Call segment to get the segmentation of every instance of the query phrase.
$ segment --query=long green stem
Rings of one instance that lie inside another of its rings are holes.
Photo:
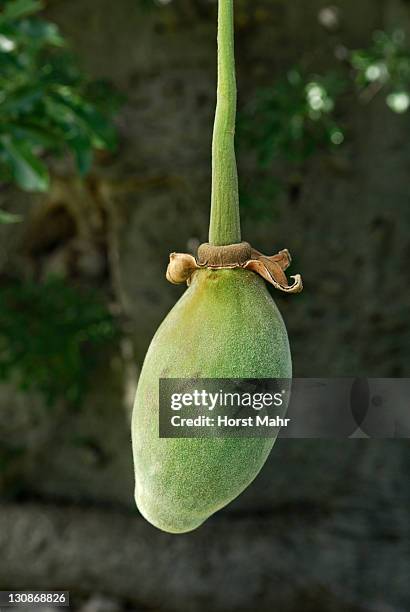
[[[239,208],[238,180],[234,145],[236,110],[236,88],[234,46],[233,0],[219,0],[218,17],[218,78],[217,99],[212,148],[212,186],[211,209],[209,233],[209,242],[214,245],[224,245],[241,242],[241,238]]]

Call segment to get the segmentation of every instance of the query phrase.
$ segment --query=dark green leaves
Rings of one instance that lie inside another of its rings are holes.
[[[3,158],[8,164],[10,168],[12,177],[16,184],[23,189],[29,191],[47,191],[49,184],[49,175],[46,167],[33,153],[29,144],[25,141],[14,139],[8,135],[4,135],[0,137],[0,144],[3,150]]]
[[[72,405],[79,405],[86,391],[98,358],[100,347],[113,340],[116,333],[113,319],[98,294],[94,292],[77,289],[58,279],[51,279],[42,284],[26,282],[12,282],[2,287],[0,317],[0,380],[14,381],[23,390],[40,392],[51,406],[57,399],[63,398]]]
[[[49,186],[49,176],[45,161],[50,154],[61,155],[70,152],[80,173],[84,175],[90,170],[95,150],[114,150],[116,145],[116,132],[111,119],[118,107],[118,99],[115,95],[110,106],[111,91],[106,87],[103,101],[94,95],[94,86],[88,82],[79,69],[56,25],[36,16],[43,6],[38,0],[0,0],[0,175],[3,180],[14,182],[21,188],[28,191],[46,191]]]

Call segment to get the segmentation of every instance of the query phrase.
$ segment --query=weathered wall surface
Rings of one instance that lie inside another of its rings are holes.
[[[107,356],[83,409],[73,414],[62,405],[46,411],[40,400],[3,387],[0,396],[0,446],[25,450],[2,462],[0,491],[6,500],[0,509],[0,583],[18,588],[65,585],[77,592],[101,591],[145,609],[174,610],[271,610],[274,605],[282,611],[402,611],[410,609],[410,596],[405,568],[409,566],[409,454],[406,442],[279,440],[260,477],[243,496],[197,533],[176,538],[154,531],[134,511],[128,411],[138,367],[156,327],[182,291],[166,283],[164,276],[169,251],[185,249],[206,238],[210,185],[210,150],[215,84],[214,3],[177,0],[165,8],[142,12],[136,0],[74,0],[50,3],[49,13],[72,41],[92,76],[112,79],[128,98],[119,120],[121,143],[117,158],[101,162],[90,181],[82,186],[64,167],[58,168],[51,195],[34,199],[8,192],[2,197],[26,214],[26,222],[12,231],[0,226],[0,270],[35,270],[40,276],[51,269],[70,275],[67,254],[92,253],[91,261],[76,260],[76,271],[91,284],[113,291],[121,307],[127,336],[122,347]],[[306,289],[300,297],[276,296],[288,327],[298,376],[405,376],[409,354],[407,277],[410,261],[408,182],[410,151],[407,118],[392,115],[379,99],[365,108],[354,102],[345,107],[349,138],[337,156],[317,155],[307,163],[297,200],[285,192],[272,206],[272,222],[246,220],[243,237],[269,254],[286,245],[294,255],[294,271],[303,273]],[[257,3],[238,2],[237,54],[240,99],[305,54],[316,53],[319,66],[327,64],[325,36],[317,21],[318,10],[326,4],[318,0],[287,2],[273,0]],[[389,0],[340,1],[344,43],[351,47],[366,46],[374,29],[409,23],[408,3]],[[41,251],[42,227],[53,227],[48,216],[57,204],[78,221],[79,234],[62,239],[53,253]],[[101,256],[109,258],[109,278],[99,273]],[[26,250],[28,237],[38,242],[36,250]],[[81,503],[82,509],[66,509],[70,503]],[[35,504],[15,502],[35,498]],[[103,210],[105,224],[97,222]]]
[[[266,514],[218,515],[197,532],[176,537],[149,529],[141,520],[99,510],[59,509],[29,505],[4,507],[0,520],[0,540],[2,552],[2,581],[13,587],[21,586],[22,574],[32,587],[52,588],[62,584],[76,592],[103,591],[133,603],[137,610],[162,610],[196,612],[207,610],[218,612],[258,610],[268,612],[273,609],[312,612],[405,611],[408,607],[405,591],[408,573],[408,522],[404,513],[394,512],[394,521],[389,508],[373,507],[363,504],[351,509],[341,505],[331,513],[313,511],[307,507],[303,513],[279,510]],[[24,544],[24,559],[14,554]],[[372,524],[367,520],[372,513]]]

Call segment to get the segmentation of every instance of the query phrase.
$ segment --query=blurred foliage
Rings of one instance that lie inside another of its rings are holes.
[[[410,50],[405,33],[401,30],[396,30],[391,33],[380,31],[374,32],[372,44],[366,49],[352,51],[342,48],[343,67],[336,65],[334,70],[321,75],[305,71],[297,67],[289,71],[287,75],[270,86],[258,89],[238,115],[238,141],[240,154],[253,158],[253,163],[245,164],[241,176],[242,193],[241,200],[245,214],[260,217],[271,213],[271,203],[286,186],[292,190],[300,179],[301,169],[305,161],[318,150],[335,151],[345,140],[345,131],[340,124],[340,103],[344,93],[349,93],[349,104],[355,97],[358,102],[368,103],[380,92],[384,92],[387,106],[396,113],[404,113],[410,108]]]
[[[68,285],[63,280],[52,278],[41,284],[30,282],[12,282],[2,285],[0,317],[0,380],[15,382],[21,390],[41,392],[49,405],[61,397],[74,406],[79,406],[88,387],[97,359],[98,351],[102,345],[114,339],[117,333],[114,321],[107,308],[95,292],[80,290]]]
[[[240,115],[238,122],[239,137],[245,145],[255,151],[260,165],[266,167],[279,156],[287,160],[299,163],[303,161],[313,153],[318,146],[340,145],[344,138],[343,132],[333,116],[335,99],[344,88],[344,83],[338,76],[330,74],[325,76],[313,75],[304,76],[299,69],[294,69],[272,87],[259,89]]]
[[[46,191],[49,186],[49,175],[45,160],[46,153],[61,154],[69,150],[74,156],[78,170],[83,175],[87,173],[92,163],[94,149],[114,150],[117,136],[111,119],[118,105],[118,97],[105,84],[89,83],[78,67],[56,25],[38,16],[43,6],[41,0],[0,0],[0,181],[13,182],[23,189],[29,191]],[[0,222],[19,220],[1,213]]]
[[[335,106],[337,98],[346,89],[346,81],[336,73],[329,73],[325,75],[305,74],[300,68],[294,68],[283,78],[270,87],[259,89],[238,116],[238,141],[240,155],[244,150],[253,157],[253,163],[245,165],[249,170],[242,172],[241,188],[241,200],[245,214],[260,217],[271,213],[271,204],[283,188],[283,179],[276,174],[283,175],[283,167],[286,166],[285,176],[292,174],[291,168],[298,168],[318,149],[333,149],[344,143],[344,132],[335,116]]]
[[[408,110],[410,105],[410,48],[404,32],[398,29],[390,33],[378,31],[373,34],[373,44],[367,49],[353,51],[350,56],[350,62],[356,73],[355,78],[363,99],[370,100],[380,91],[385,91],[387,105],[395,112],[402,113]]]

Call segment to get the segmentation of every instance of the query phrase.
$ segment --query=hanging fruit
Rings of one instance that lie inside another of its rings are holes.
[[[254,479],[264,464],[275,442],[275,438],[159,438],[159,378],[292,378],[291,356],[286,328],[280,313],[267,289],[265,280],[283,292],[294,293],[302,291],[302,280],[297,274],[289,285],[285,273],[291,258],[286,249],[271,257],[263,255],[241,240],[237,173],[234,146],[236,107],[236,88],[234,59],[233,0],[219,0],[218,19],[218,87],[212,151],[212,189],[209,243],[200,246],[197,257],[186,254],[171,254],[166,278],[173,283],[188,283],[188,288],[160,326],[151,343],[144,362],[136,395],[132,421],[132,434],[135,471],[135,497],[138,508],[149,522],[166,532],[179,533],[194,530],[213,514],[236,498]]]

